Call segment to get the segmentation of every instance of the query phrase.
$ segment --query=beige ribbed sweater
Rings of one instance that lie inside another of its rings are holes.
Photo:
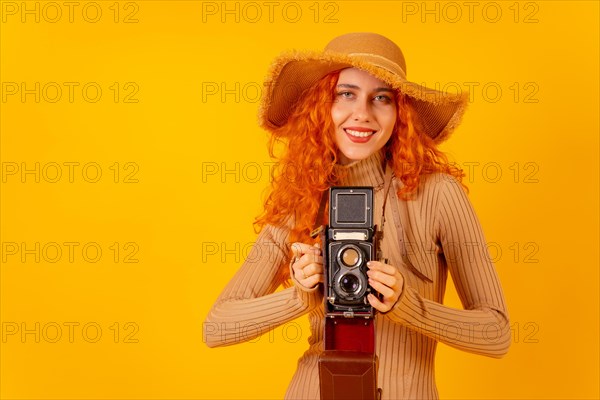
[[[378,385],[382,390],[383,399],[438,399],[434,375],[434,357],[438,341],[462,350],[498,358],[506,353],[510,344],[509,320],[500,283],[487,251],[486,242],[474,210],[460,184],[448,175],[437,173],[423,178],[415,199],[409,201],[399,200],[393,192],[403,184],[395,179],[386,205],[384,235],[381,245],[384,257],[401,272],[405,280],[403,293],[393,309],[385,314],[377,313],[375,318],[376,350],[379,360]],[[308,314],[311,330],[308,349],[298,362],[298,367],[285,395],[285,399],[319,399],[318,356],[323,347],[323,302],[322,287],[304,291],[296,281],[293,287],[274,292],[281,285],[279,269],[289,266],[288,228],[267,226],[260,233],[256,243],[241,268],[225,288],[208,314],[205,324],[205,340],[210,347],[234,344],[252,339],[282,324]],[[381,153],[376,153],[369,158],[340,168],[347,170],[347,176],[339,185],[375,186],[375,222],[380,226],[383,197],[383,171]],[[442,305],[449,270],[464,308],[456,309]],[[398,207],[391,205],[394,200]]]

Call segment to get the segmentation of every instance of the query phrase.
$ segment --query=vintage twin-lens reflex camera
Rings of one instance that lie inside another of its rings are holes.
[[[325,310],[327,316],[362,317],[369,318],[373,317],[374,310],[367,300],[367,294],[376,292],[368,285],[367,262],[376,259],[377,249],[377,231],[373,221],[373,187],[331,187],[329,194],[329,224],[322,233],[324,246],[325,292],[326,299]]]
[[[380,237],[373,222],[373,187],[332,187],[329,191],[329,225],[320,229],[321,238],[323,246],[323,261],[325,280],[325,301],[324,350],[318,357],[321,399],[352,398],[371,399],[382,398],[377,388],[377,374],[378,364],[375,347],[374,310],[366,298],[369,293],[378,294],[368,285],[367,262],[378,258],[377,253],[377,245]],[[324,206],[323,199],[319,212],[321,216]]]

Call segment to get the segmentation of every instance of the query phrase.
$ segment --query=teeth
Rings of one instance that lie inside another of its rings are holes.
[[[375,131],[365,132],[357,131],[349,129],[345,129],[346,132],[352,136],[359,137],[367,137],[375,133],[373,132]]]

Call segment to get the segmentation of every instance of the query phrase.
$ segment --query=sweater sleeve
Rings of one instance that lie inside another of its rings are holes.
[[[427,336],[461,350],[498,358],[507,353],[511,340],[508,315],[500,283],[493,264],[490,259],[482,229],[470,201],[459,183],[449,176],[437,180],[432,203],[434,210],[434,230],[443,253],[439,255],[446,262],[464,309],[457,309],[448,307],[423,297],[415,289],[405,285],[402,295],[394,307],[388,314],[391,319]]]
[[[302,291],[296,285],[279,291],[275,291],[281,284],[281,269],[289,260],[289,253],[285,244],[289,229],[266,226],[261,232],[243,264],[222,292],[209,312],[203,325],[203,341],[210,347],[230,345],[251,340],[314,309],[320,303],[318,291]]]

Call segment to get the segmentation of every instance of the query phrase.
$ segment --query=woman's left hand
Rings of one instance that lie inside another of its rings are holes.
[[[391,310],[401,295],[404,285],[404,278],[396,267],[376,261],[369,261],[367,265],[369,269],[367,272],[370,286],[383,296],[379,299],[373,294],[368,294],[368,302],[377,310],[384,313]]]

